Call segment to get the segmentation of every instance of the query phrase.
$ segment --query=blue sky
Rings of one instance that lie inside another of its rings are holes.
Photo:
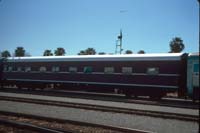
[[[53,51],[58,47],[63,47],[66,51],[66,55],[76,55],[79,51],[90,47],[94,48],[98,52],[114,53],[117,38],[121,28],[123,35],[123,46],[124,52],[129,49],[136,53],[140,50],[143,50],[147,53],[165,53],[170,51],[169,43],[173,37],[181,37],[185,45],[185,48],[183,52],[198,52],[199,20],[199,7],[197,0],[0,0],[0,51],[9,50],[12,54],[18,45],[25,48],[26,52],[33,56],[38,56],[42,55],[45,49],[49,49]]]

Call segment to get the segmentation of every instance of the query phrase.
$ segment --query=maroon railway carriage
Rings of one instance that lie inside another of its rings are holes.
[[[120,55],[95,55],[73,56],[64,56],[30,57],[20,57],[8,58],[4,63],[4,68],[2,78],[5,84],[9,84],[15,85],[20,88],[22,87],[31,88],[44,88],[50,85],[55,88],[57,87],[67,89],[73,89],[99,91],[101,92],[114,91],[122,92],[128,96],[133,95],[137,96],[140,95],[146,95],[152,97],[161,97],[165,95],[169,92],[177,92],[178,90],[179,95],[185,95],[186,91],[186,63],[185,54],[180,53],[178,54],[167,53],[165,54],[142,54]]]

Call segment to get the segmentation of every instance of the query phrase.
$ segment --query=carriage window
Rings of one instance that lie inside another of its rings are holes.
[[[10,72],[13,70],[12,66],[9,66],[8,69],[9,73]]]
[[[105,67],[104,69],[104,73],[109,74],[114,73],[114,67]]]
[[[3,69],[4,72],[8,71],[8,67],[6,66],[4,66],[4,71]]]
[[[77,71],[77,67],[69,67],[69,72],[72,73],[76,73]]]
[[[44,66],[40,67],[39,71],[42,72],[46,72],[46,67],[42,67]]]
[[[132,67],[122,67],[122,73],[125,74],[132,74]]]
[[[159,74],[159,68],[154,67],[156,68],[152,67],[151,68],[147,68],[147,74],[150,75],[155,75]]]
[[[30,72],[31,71],[31,67],[25,67],[25,72]]]
[[[52,72],[59,72],[60,70],[61,69],[57,66],[53,66],[52,68]]]
[[[19,72],[23,70],[22,69],[21,67],[17,67],[17,71]]]
[[[86,67],[84,67],[84,73],[88,73],[86,74],[92,73],[92,67],[88,66]]]

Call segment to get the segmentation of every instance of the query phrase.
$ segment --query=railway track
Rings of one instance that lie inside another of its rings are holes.
[[[101,133],[127,133],[153,133],[153,132],[141,130],[126,128],[112,126],[106,125],[101,125],[97,124],[80,122],[78,121],[64,120],[52,118],[38,116],[32,115],[23,114],[19,113],[15,113],[5,112],[0,111],[0,125],[9,126],[11,126],[21,130],[23,129],[24,132],[34,131],[34,133],[36,132],[55,133],[80,133],[78,132],[85,133],[83,132],[91,133],[89,132],[94,133],[96,132]]]
[[[172,98],[162,98],[162,99],[158,101],[152,100],[148,98],[144,97],[132,98],[127,98],[123,95],[115,94],[108,94],[98,93],[86,92],[74,91],[56,90],[29,90],[23,89],[21,90],[13,88],[4,88],[0,90],[3,92],[10,92],[26,94],[47,95],[46,96],[66,97],[77,98],[90,99],[94,100],[111,101],[118,102],[131,103],[149,105],[154,105],[170,107],[184,108],[195,109],[199,109],[199,100],[198,102],[194,102],[191,100],[182,99]]]
[[[0,119],[0,124],[8,126],[14,127],[21,130],[21,129],[26,130],[26,132],[30,131],[41,132],[56,133],[72,133],[72,132],[57,130],[59,129],[54,129],[50,128],[52,129],[46,127],[42,127],[37,125],[25,123],[24,122],[20,122],[16,120],[14,121],[15,120]]]
[[[0,96],[0,100],[7,101],[11,101],[29,103],[38,104],[42,105],[46,105],[62,107],[66,107],[82,109],[99,111],[106,112],[121,113],[128,114],[132,114],[148,116],[163,118],[172,119],[176,119],[180,120],[189,121],[199,122],[199,118],[195,115],[185,114],[164,112],[148,110],[132,109],[129,108],[113,107],[99,105],[95,105],[79,103],[65,102],[49,100],[45,100],[29,98],[10,97],[6,96]]]

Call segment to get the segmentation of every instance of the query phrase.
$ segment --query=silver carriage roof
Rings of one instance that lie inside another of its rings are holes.
[[[158,54],[133,54],[115,55],[84,55],[66,56],[50,56],[32,57],[11,57],[7,58],[7,62],[51,62],[68,61],[161,61],[166,60],[164,61],[171,60],[175,60],[173,61],[180,60],[181,60],[181,55],[182,57],[183,53],[160,53]]]
[[[195,52],[197,53],[191,53],[187,56],[199,56],[200,54],[199,52]]]

